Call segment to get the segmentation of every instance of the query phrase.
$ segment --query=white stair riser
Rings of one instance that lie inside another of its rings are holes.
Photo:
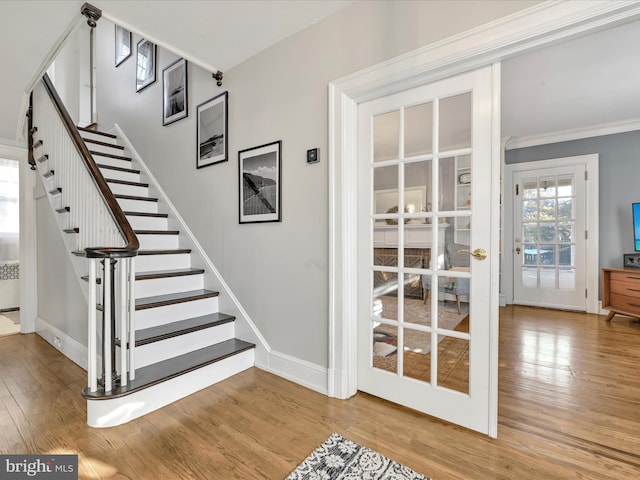
[[[119,198],[117,200],[119,204],[123,211],[128,211],[148,213],[158,213],[158,203],[154,202],[138,200],[123,199]]]
[[[167,218],[159,217],[150,217],[135,215],[127,215],[127,219],[134,230],[168,230],[168,222]]]
[[[234,338],[234,328],[233,321],[225,324],[201,330],[160,341],[137,347],[135,350],[135,362],[136,368],[141,368],[173,357],[191,352],[198,349],[207,347],[220,342]]]
[[[117,138],[106,137],[106,136],[93,133],[85,131],[81,131],[80,133],[82,138],[85,139],[89,139],[96,140],[101,142],[113,144],[117,144]]]
[[[100,165],[105,165],[122,168],[131,169],[133,168],[131,161],[117,159],[109,157],[98,155],[94,155],[93,157],[96,163]]]
[[[123,149],[118,148],[111,146],[106,146],[88,142],[85,143],[90,151],[107,153],[109,154],[121,156],[127,156]],[[101,141],[103,140],[98,140]]]
[[[105,400],[87,400],[87,422],[89,426],[102,428],[120,425],[158,409],[234,375],[253,366],[254,362],[254,350],[252,349],[243,352],[153,386],[127,396]]]
[[[212,297],[199,300],[174,304],[156,308],[152,308],[136,311],[135,324],[135,329],[142,329],[162,325],[173,322],[206,315],[213,313],[218,312],[218,297]]]
[[[122,171],[110,169],[101,169],[101,172],[104,177],[108,179],[112,179],[128,181],[133,182],[140,182],[140,174],[136,173]]]
[[[148,187],[137,186],[129,185],[114,183],[108,183],[109,187],[114,194],[133,195],[131,196],[147,197],[149,196]]]
[[[140,249],[149,250],[156,250],[177,249],[179,245],[178,235],[172,235],[154,234],[150,235],[146,234],[137,234],[140,245]]]
[[[166,270],[186,268],[190,268],[190,255],[186,253],[184,254],[174,254],[152,255],[138,255],[135,260],[136,270],[141,271],[162,270]]]
[[[144,280],[137,280],[135,283],[135,294],[136,298],[142,298],[179,292],[197,290],[203,288],[203,273],[196,275],[192,275]]]

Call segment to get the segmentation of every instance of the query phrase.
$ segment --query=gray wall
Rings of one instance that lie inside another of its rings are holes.
[[[98,122],[103,128],[117,122],[129,137],[259,329],[274,350],[323,366],[328,366],[328,187],[328,83],[348,74],[535,4],[531,1],[468,1],[462,2],[360,1],[288,38],[226,72],[223,88],[218,88],[209,73],[190,64],[188,72],[189,117],[166,127],[162,127],[162,70],[176,58],[161,48],[158,55],[158,82],[140,93],[135,92],[135,54],[118,68],[114,67],[114,27],[102,19],[97,28],[98,68]],[[283,140],[282,167],[282,223],[238,225],[238,150],[260,145],[277,140]],[[195,170],[196,105],[225,90],[229,90],[229,162]],[[306,149],[320,147],[320,163],[308,166],[305,161]],[[134,45],[140,38],[134,35]]]
[[[637,176],[640,172],[640,131],[608,135],[590,138],[506,151],[505,162],[510,164],[597,153],[599,157],[599,267],[622,267],[623,254],[633,252],[633,227],[631,213],[631,203],[640,201],[640,189]]]

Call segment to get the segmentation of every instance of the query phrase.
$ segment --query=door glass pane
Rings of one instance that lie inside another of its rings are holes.
[[[527,200],[522,202],[523,206],[523,210],[522,215],[523,221],[527,222],[528,221],[536,221],[538,214],[538,202],[535,200]]]
[[[540,288],[556,288],[556,268],[540,267]]]
[[[426,103],[406,108],[404,112],[405,114],[405,123],[404,127],[405,133],[405,157],[431,153],[433,141],[433,102]]]
[[[439,183],[438,187],[439,193],[438,205],[439,210],[446,211],[455,209],[455,197],[456,193],[455,188],[451,187],[455,185],[455,157],[446,157],[439,160]]]
[[[541,244],[539,250],[539,265],[556,265],[556,250],[555,245],[547,244]]]
[[[405,205],[409,213],[432,212],[431,196],[432,190],[432,160],[407,163],[404,165],[405,187]],[[424,218],[419,222],[414,221],[411,223],[425,223]]]
[[[446,336],[441,336],[442,340],[439,337],[438,354],[437,385],[464,393],[469,393],[469,340]]]
[[[379,167],[373,169],[374,185],[374,214],[380,214],[389,212],[395,207],[397,213],[398,202],[399,204],[398,185],[398,166],[394,165],[393,166]]]
[[[427,382],[430,382],[431,354],[431,333],[408,328],[404,328],[403,369],[404,376]]]
[[[537,185],[537,179],[525,179],[522,183],[522,198],[528,200],[537,198],[537,192],[538,194]]]
[[[373,271],[374,291],[374,297],[372,303],[372,316],[383,318],[389,320],[398,320],[397,311],[397,296],[398,288],[397,273]]]
[[[373,367],[390,372],[397,372],[397,327],[377,322],[373,322],[372,349],[372,363]]]
[[[523,224],[523,242],[538,242],[538,237],[537,224]]]
[[[376,247],[374,249],[374,265],[377,266],[398,267],[398,248]],[[377,280],[373,284],[378,286],[383,283],[382,278],[383,272],[375,272],[373,277]],[[386,231],[382,231],[382,236],[389,232]],[[380,232],[376,232],[377,236]],[[397,229],[396,234],[397,236]]]
[[[524,287],[531,288],[537,288],[538,284],[538,271],[537,267],[529,267],[523,266],[522,271],[522,283]]]
[[[441,99],[439,103],[439,151],[443,151],[467,148],[471,148],[471,92]]]
[[[558,275],[559,287],[561,289],[571,289],[571,290],[575,289],[576,278],[575,277],[576,275],[575,268],[565,268],[561,267],[559,270],[559,277]]]
[[[540,230],[540,241],[547,242],[554,242],[556,239],[556,226],[555,222],[541,222],[539,226]]]
[[[550,220],[556,220],[556,199],[541,199],[539,202],[539,209],[538,216],[541,221]]]
[[[373,116],[373,154],[374,162],[396,159],[399,158],[399,134],[400,130],[399,115],[399,111],[394,111],[379,115]]]
[[[565,219],[573,219],[573,198],[558,198],[558,219],[564,220]]]
[[[523,265],[537,265],[539,252],[537,246],[533,244],[525,244],[523,251]]]
[[[557,180],[558,188],[558,196],[561,197],[574,196],[574,175],[560,175]]]
[[[555,175],[551,177],[540,177],[539,194],[540,197],[556,197],[556,180]]]

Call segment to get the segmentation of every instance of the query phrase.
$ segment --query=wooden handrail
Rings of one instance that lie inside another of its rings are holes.
[[[111,257],[111,258],[136,256],[139,248],[139,242],[137,237],[126,217],[102,175],[86,145],[79,133],[48,75],[45,73],[42,79],[43,84],[51,100],[88,171],[119,231],[126,243],[125,247],[92,247],[84,249],[88,258],[94,258]]]

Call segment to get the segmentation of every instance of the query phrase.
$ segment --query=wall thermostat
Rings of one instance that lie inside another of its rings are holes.
[[[307,150],[307,163],[312,164],[310,163],[315,163],[319,162],[319,151],[318,147],[313,149]]]
[[[640,268],[640,253],[631,253],[629,254],[624,254],[624,260],[623,265],[626,269],[627,267],[634,268]]]

